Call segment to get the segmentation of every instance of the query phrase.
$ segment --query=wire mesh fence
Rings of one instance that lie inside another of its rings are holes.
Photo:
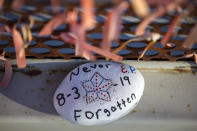
[[[49,2],[39,1],[33,1],[25,2],[25,4],[19,8],[13,9],[9,1],[7,1],[0,12],[0,24],[7,24],[10,26],[17,25],[17,29],[21,29],[21,24],[29,24],[29,17],[33,18],[35,22],[32,28],[31,28],[33,39],[29,47],[25,49],[26,57],[29,58],[60,58],[69,59],[74,58],[78,59],[79,57],[75,56],[75,51],[74,46],[64,42],[58,39],[53,39],[50,35],[41,37],[37,35],[43,27],[54,15],[51,6]],[[181,60],[191,60],[182,57],[186,54],[197,52],[197,43],[193,45],[192,49],[186,49],[181,46],[184,41],[187,37],[192,28],[197,21],[197,9],[196,7],[189,16],[181,19],[180,26],[177,26],[176,29],[178,33],[176,35],[172,36],[169,42],[172,45],[169,47],[164,47],[160,42],[160,40],[154,45],[148,49],[143,58],[143,60],[168,60],[172,61]],[[86,39],[87,39],[87,43],[96,46],[100,46],[102,43],[102,35],[103,27],[106,17],[107,12],[109,11],[112,5],[109,3],[100,3],[96,4],[94,9],[96,14],[96,19],[97,23],[96,27],[91,30],[87,32]],[[125,11],[124,16],[122,16],[122,24],[120,38],[119,42],[112,42],[111,47],[112,50],[117,48],[124,42],[130,39],[135,37],[134,33],[138,24],[143,20],[136,16],[134,12],[130,9]],[[155,32],[159,33],[162,37],[167,31],[170,25],[172,19],[177,15],[176,11],[167,13],[163,16],[154,20],[146,29],[148,31]],[[145,41],[138,42],[133,42],[128,44],[125,48],[121,50],[118,54],[124,57],[124,59],[137,59],[147,45],[148,43]],[[13,42],[12,33],[4,32],[0,35],[0,48],[4,49],[6,53],[6,57],[11,58],[15,58],[15,50]],[[66,2],[62,2],[61,11],[68,10],[75,6],[77,6],[80,12],[79,3]],[[68,31],[70,27],[66,24],[62,24],[56,28],[52,34],[53,35],[58,35],[62,32]],[[105,57],[95,54],[99,58],[103,58]],[[188,11],[187,7],[183,10]],[[151,11],[154,11],[154,8],[151,8]],[[80,15],[78,19],[80,22]]]

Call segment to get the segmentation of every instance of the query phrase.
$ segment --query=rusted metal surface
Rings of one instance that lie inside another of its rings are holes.
[[[54,16],[49,2],[40,2],[32,1],[30,2],[26,1],[25,5],[20,9],[12,9],[8,0],[4,7],[0,12],[0,23],[3,23],[11,25],[18,23],[18,29],[20,28],[19,24],[26,23],[30,23],[28,18],[34,16],[35,20],[35,24],[32,29],[33,35],[33,42],[25,51],[28,58],[60,58],[69,59],[74,58],[78,59],[78,57],[74,56],[74,50],[73,46],[67,43],[60,41],[50,41],[53,40],[50,36],[43,37],[39,37],[36,35],[47,22],[49,20]],[[177,36],[172,37],[169,42],[174,44],[174,46],[170,48],[165,48],[160,45],[162,44],[157,44],[151,47],[147,52],[143,58],[145,60],[168,60],[172,61],[181,60],[191,60],[189,59],[181,59],[184,54],[192,53],[197,51],[197,44],[190,50],[181,48],[183,42],[191,30],[193,26],[197,21],[197,8],[195,7],[190,16],[186,19],[181,19],[182,23],[179,29]],[[111,3],[97,3],[95,8],[97,24],[96,28],[93,29],[87,33],[87,41],[91,44],[97,46],[101,43],[102,37],[103,23],[105,20],[104,16],[111,7]],[[134,12],[130,9],[125,12],[123,19],[123,23],[122,30],[120,38],[120,42],[113,44],[112,50],[120,46],[124,42],[132,37],[134,33],[136,26],[140,23],[141,19],[135,16]],[[142,43],[136,42],[130,44],[123,50],[118,54],[124,56],[124,59],[137,59],[140,54],[147,45],[148,44],[146,41],[140,42]],[[177,14],[171,12],[163,17],[158,19],[151,23],[149,28],[151,31],[161,33],[159,34],[164,35],[171,21]],[[0,48],[4,48],[7,52],[6,53],[6,57],[15,58],[15,55],[12,35],[4,32],[0,37]],[[62,10],[68,10],[77,5],[69,1],[70,2],[62,2]],[[53,35],[57,35],[64,31],[68,31],[69,27],[65,25],[60,27],[53,32]],[[98,58],[104,58],[98,55],[97,55]]]

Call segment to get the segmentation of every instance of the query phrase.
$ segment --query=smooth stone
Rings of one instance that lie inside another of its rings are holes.
[[[109,123],[125,116],[135,108],[143,94],[144,88],[144,79],[141,73],[136,69],[132,66],[121,63],[106,61],[101,61],[97,62],[93,62],[84,64],[79,66],[70,72],[65,78],[59,86],[55,92],[53,100],[55,108],[60,115],[64,118],[73,123],[81,125],[99,125]]]

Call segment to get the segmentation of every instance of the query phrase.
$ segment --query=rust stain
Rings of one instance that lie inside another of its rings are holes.
[[[17,69],[13,70],[16,72],[20,72],[24,74],[25,75],[29,76],[31,78],[35,76],[39,75],[43,72],[42,71],[38,69],[33,66],[29,66],[24,69]]]
[[[172,95],[169,97],[172,99],[175,97]]]
[[[46,83],[49,84],[51,84],[52,80],[46,79]]]
[[[31,77],[32,78],[34,76],[40,75],[41,73],[41,71],[39,70],[27,70],[29,71],[24,70],[26,71],[21,71],[22,73]]]
[[[134,110],[130,113],[133,114],[137,113],[137,110]]]
[[[53,69],[48,71],[49,73],[49,75],[53,75],[57,73],[61,73],[68,74],[70,72],[66,69]]]
[[[41,104],[38,106],[43,107],[43,105]]]
[[[152,114],[156,114],[156,112],[155,108],[153,108],[152,113]]]
[[[182,69],[178,68],[176,69],[172,69],[175,71],[179,73],[191,73],[192,72],[191,69]]]
[[[27,116],[28,114],[31,115],[31,111],[27,112],[26,110],[25,113]]]
[[[42,88],[44,87],[40,88],[40,91],[46,91],[46,88]]]
[[[29,76],[31,78],[35,76],[39,75],[43,72],[42,71],[33,66],[27,66],[26,68],[22,69],[17,68],[17,66],[16,65],[12,65],[13,71],[14,72],[19,72],[24,74],[25,75]],[[0,72],[4,72],[5,71],[3,67],[2,69],[0,66]]]
[[[192,108],[190,104],[187,104],[186,107],[189,112],[193,111],[192,110]]]
[[[192,106],[189,104],[187,104],[186,107],[189,108]]]

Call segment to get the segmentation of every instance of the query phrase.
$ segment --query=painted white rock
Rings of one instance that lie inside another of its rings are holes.
[[[54,95],[54,105],[58,113],[67,120],[77,124],[84,125],[96,125],[109,123],[122,117],[129,113],[138,103],[143,93],[144,87],[144,79],[140,72],[133,67],[125,64],[113,62],[107,62],[96,62],[88,63],[81,65],[70,72],[62,82],[56,91]]]

